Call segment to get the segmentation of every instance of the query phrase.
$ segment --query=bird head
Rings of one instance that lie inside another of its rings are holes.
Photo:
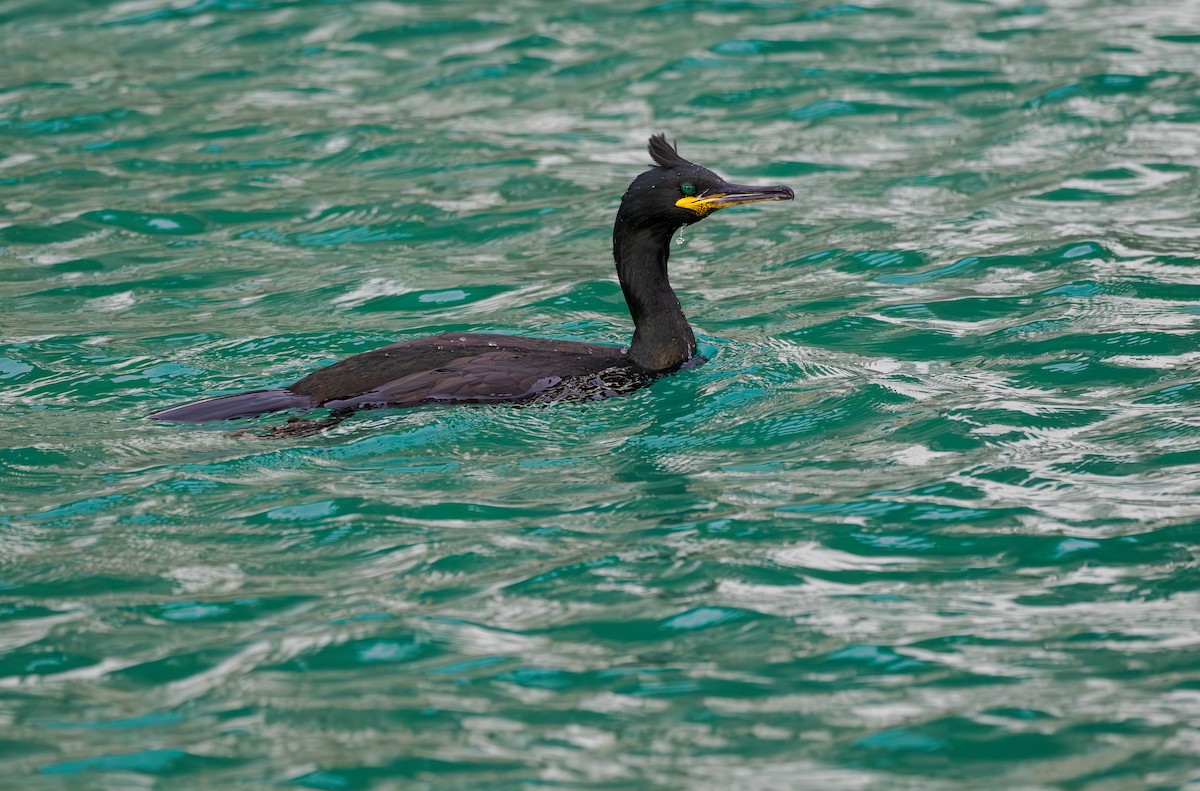
[[[731,184],[709,169],[684,159],[661,133],[649,138],[648,150],[655,166],[637,177],[623,196],[620,212],[626,221],[639,226],[659,227],[672,231],[682,226],[694,224],[717,210],[751,202],[789,200],[794,198],[793,189],[783,185],[757,186]]]

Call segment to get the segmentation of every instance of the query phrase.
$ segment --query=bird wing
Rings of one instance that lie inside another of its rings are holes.
[[[487,400],[488,382],[499,392],[508,386],[524,393],[520,383],[532,375],[531,386],[537,379],[555,374],[555,368],[568,363],[572,368],[606,367],[612,358],[621,356],[619,348],[569,341],[476,333],[446,333],[441,335],[400,342],[359,354],[313,372],[288,388],[292,393],[309,397],[316,403],[358,402],[367,394],[395,391],[398,398],[411,387],[419,391],[425,386],[426,377],[439,378],[447,371],[466,364],[479,364],[478,374],[489,380],[473,385],[479,388],[480,400]],[[522,362],[515,363],[500,354],[519,355]],[[431,394],[415,402],[404,401],[407,405],[437,397]],[[513,377],[510,383],[498,378],[497,374]],[[528,372],[513,370],[518,365],[526,365]]]
[[[332,409],[353,409],[384,406],[410,406],[431,401],[477,403],[520,400],[559,384],[563,379],[541,366],[532,365],[528,355],[508,350],[496,350],[454,359],[435,369],[421,371],[396,378],[369,391],[349,398],[326,401],[323,405]]]

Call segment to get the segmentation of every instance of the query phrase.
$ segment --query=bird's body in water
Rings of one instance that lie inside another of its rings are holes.
[[[668,280],[667,263],[675,230],[699,221],[717,209],[749,202],[793,199],[793,190],[784,186],[751,187],[729,184],[711,171],[683,159],[661,134],[650,138],[649,151],[656,166],[636,178],[623,197],[613,229],[613,253],[620,283],[636,328],[628,347],[485,333],[450,333],[397,343],[351,357],[317,371],[286,388],[254,391],[217,397],[152,413],[154,419],[190,422],[227,419],[283,410],[323,407],[332,410],[331,417],[320,421],[299,421],[274,432],[302,434],[326,428],[357,409],[459,403],[538,402],[594,399],[630,392],[659,376],[699,362],[694,336]]]

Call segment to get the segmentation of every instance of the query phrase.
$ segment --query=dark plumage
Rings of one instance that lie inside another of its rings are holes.
[[[668,282],[667,269],[671,238],[678,228],[695,223],[717,209],[748,202],[793,199],[793,190],[784,186],[751,187],[729,184],[712,171],[683,159],[661,134],[650,137],[649,152],[656,166],[636,177],[624,195],[614,224],[613,251],[619,280],[634,323],[634,334],[628,349],[607,345],[482,333],[451,333],[397,343],[354,356],[319,370],[288,387],[222,396],[155,412],[150,418],[192,422],[233,418],[283,410],[322,406],[334,411],[335,420],[308,424],[309,428],[321,429],[354,410],[375,407],[405,407],[428,403],[486,403],[598,398],[635,390],[657,376],[699,360],[692,331]]]

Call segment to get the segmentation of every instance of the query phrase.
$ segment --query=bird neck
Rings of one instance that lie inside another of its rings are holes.
[[[695,355],[696,347],[693,332],[669,283],[667,266],[673,229],[660,229],[649,227],[632,228],[619,213],[614,233],[614,255],[619,281],[635,326],[627,357],[636,367],[653,372],[668,370],[679,366]]]

